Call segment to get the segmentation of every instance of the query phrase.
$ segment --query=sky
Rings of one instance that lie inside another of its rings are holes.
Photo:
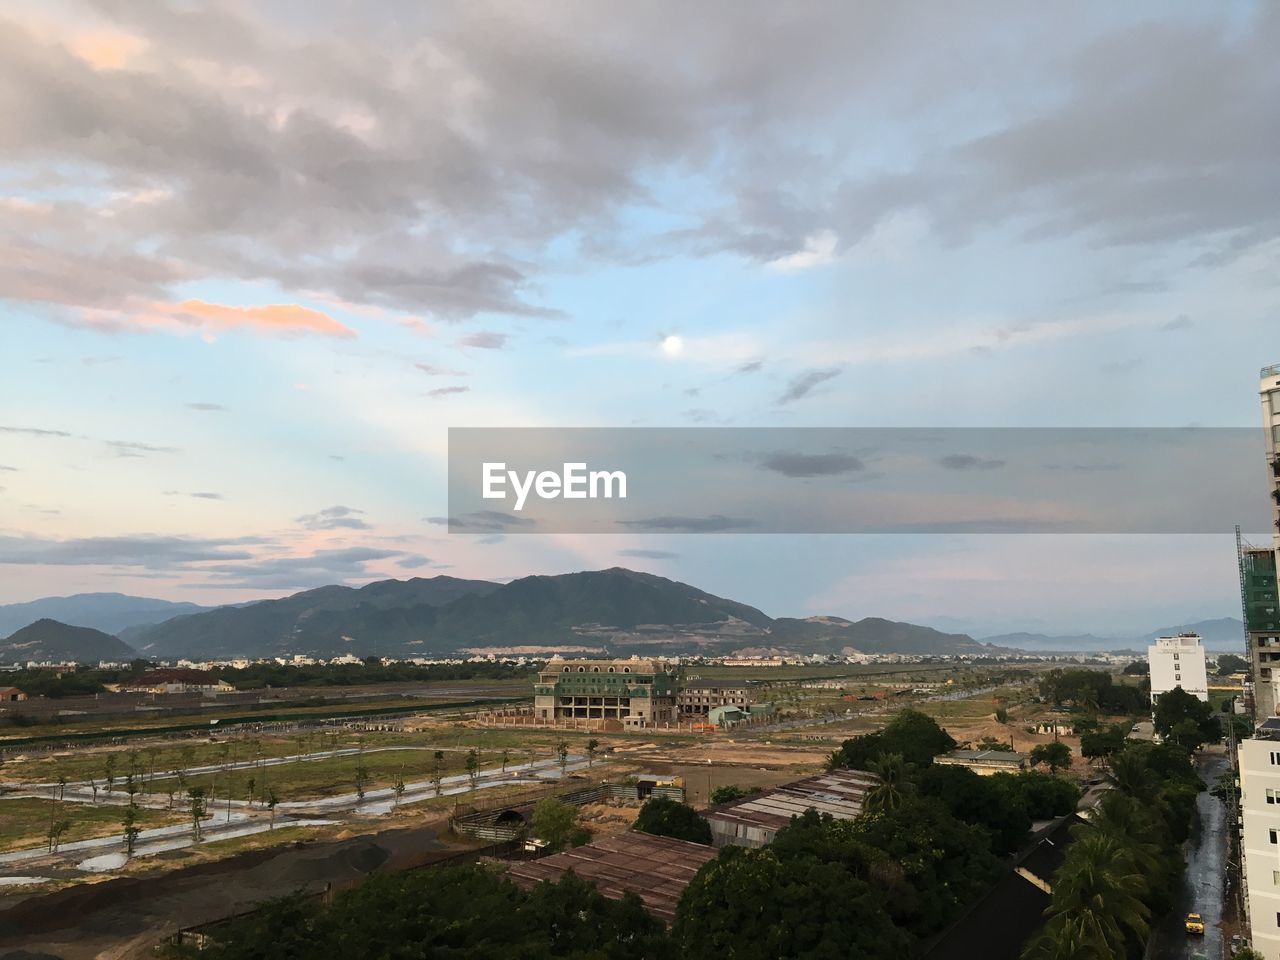
[[[1262,3],[754,3],[142,3],[7,3],[0,19],[0,603],[89,591],[114,591],[210,604],[272,597],[323,584],[435,575],[501,579],[622,565],[671,577],[780,615],[882,616],[991,634],[1016,629],[1120,634],[1239,611],[1232,534],[1191,536],[462,535],[445,530],[447,428],[464,426],[1259,427],[1257,369],[1280,360],[1280,197],[1280,7]]]

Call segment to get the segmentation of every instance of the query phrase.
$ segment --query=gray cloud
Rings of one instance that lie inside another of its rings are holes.
[[[838,376],[841,371],[837,368],[827,368],[804,371],[791,380],[786,389],[778,400],[778,405],[784,405],[800,399],[806,396],[817,386]]]
[[[732,518],[720,515],[713,515],[706,517],[694,517],[664,516],[631,520],[615,521],[620,525],[639,530],[685,533],[708,533],[750,529],[757,524],[751,519]]]
[[[419,554],[410,554],[401,557],[395,561],[396,565],[401,568],[408,569],[413,569],[425,566],[431,566],[432,562],[430,558]]]
[[[11,466],[0,464],[0,471],[13,472],[18,471],[18,468]]]
[[[619,551],[620,556],[648,559],[673,559],[678,558],[680,554],[673,552],[661,550],[641,549],[624,549]]]
[[[186,496],[194,498],[213,500],[224,500],[223,495],[221,493],[201,491],[185,493],[181,491],[173,490],[167,490],[163,492],[165,496]]]
[[[497,532],[517,527],[531,527],[536,525],[536,521],[531,518],[517,516],[499,511],[481,510],[453,517],[429,517],[424,519],[430,524],[447,526],[453,531]]]
[[[466,393],[470,391],[469,386],[447,386],[433,389],[427,392],[427,395],[433,398],[439,398],[451,395]]]
[[[1006,465],[1006,461],[1002,459],[987,459],[967,454],[952,454],[943,456],[939,460],[940,465],[947,469],[954,470],[990,470],[1002,468]]]
[[[205,570],[212,578],[204,586],[225,587],[246,587],[260,589],[304,589],[366,576],[366,564],[372,561],[385,560],[402,556],[401,551],[364,547],[316,550],[310,555],[300,557],[282,557],[245,563],[226,563]]]
[[[428,376],[465,376],[465,372],[439,367],[423,362],[414,363],[414,367]]]
[[[508,339],[507,335],[490,331],[481,331],[461,338],[458,342],[460,346],[496,350],[504,347]]]
[[[845,454],[803,454],[791,452],[778,452],[765,456],[761,461],[761,467],[788,477],[798,478],[839,475],[864,470],[865,464],[857,457]]]
[[[18,434],[41,437],[50,437],[67,438],[73,435],[65,431],[28,427],[0,426],[0,433]]]
[[[184,405],[189,409],[202,412],[214,412],[223,411],[227,408],[220,404],[207,402],[195,402]]]
[[[129,441],[103,441],[106,445],[116,456],[129,458],[134,457],[143,457],[149,454],[158,453],[165,454],[179,452],[177,448]]]
[[[70,566],[79,565],[111,565],[159,568],[209,561],[251,560],[252,554],[244,550],[243,546],[264,543],[258,538],[214,539],[156,535],[119,536],[59,540],[47,538],[0,536],[0,563]]]
[[[312,530],[325,530],[348,529],[361,530],[370,529],[370,524],[358,517],[365,511],[339,505],[297,517],[296,521],[306,528]]]

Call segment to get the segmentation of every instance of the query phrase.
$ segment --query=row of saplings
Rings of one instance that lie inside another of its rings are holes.
[[[727,847],[702,868],[684,892],[670,930],[649,914],[634,895],[611,901],[573,874],[523,891],[494,868],[470,865],[378,876],[324,905],[301,897],[277,901],[234,925],[205,956],[218,960],[302,960],[320,956],[362,958],[661,958],[711,955],[736,960],[787,958],[899,958],[916,953],[987,891],[1028,837],[1031,822],[1070,814],[1080,797],[1074,783],[1039,771],[981,777],[964,768],[932,765],[932,757],[955,745],[929,716],[906,710],[881,731],[847,741],[830,763],[873,770],[882,778],[858,819],[837,821],[809,810],[762,849]],[[1083,829],[1058,877],[1046,931],[1028,948],[1027,957],[1113,960],[1140,955],[1150,918],[1168,909],[1183,866],[1177,845],[1189,831],[1199,784],[1186,754],[1174,746],[1131,745],[1112,759],[1117,788],[1105,802],[1096,826]],[[639,812],[637,830],[709,844],[709,826],[691,808],[669,799],[653,799]],[[534,821],[535,832],[561,846],[586,840],[571,811],[545,804]]]

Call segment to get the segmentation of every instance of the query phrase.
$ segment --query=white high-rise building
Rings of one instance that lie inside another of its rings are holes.
[[[1208,702],[1208,691],[1205,652],[1199,636],[1195,634],[1181,634],[1174,637],[1161,637],[1148,647],[1148,655],[1152,702],[1162,694],[1179,687],[1203,701]]]
[[[1243,889],[1252,944],[1267,960],[1280,960],[1280,717],[1275,716],[1280,688],[1280,602],[1277,591],[1277,567],[1280,560],[1280,364],[1261,370],[1259,387],[1273,525],[1272,548],[1250,547],[1242,551],[1240,572],[1245,624],[1252,664],[1256,735],[1240,742],[1237,753],[1241,790],[1240,806]]]

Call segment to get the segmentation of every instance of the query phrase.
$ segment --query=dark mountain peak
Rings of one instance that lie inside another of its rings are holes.
[[[17,662],[70,661],[85,663],[95,663],[103,660],[114,661],[129,659],[135,656],[135,651],[117,637],[92,628],[71,625],[49,618],[42,618],[16,631],[0,644],[0,662],[11,663]]]

